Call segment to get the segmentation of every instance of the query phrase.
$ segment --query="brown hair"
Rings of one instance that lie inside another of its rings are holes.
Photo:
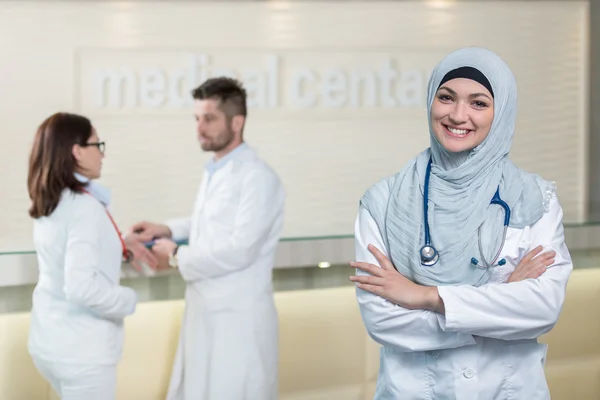
[[[75,144],[84,145],[90,138],[93,130],[91,122],[88,118],[78,115],[66,113],[56,113],[49,117],[38,127],[29,159],[29,168],[27,181],[29,196],[32,202],[29,213],[32,218],[37,218],[50,215],[57,208],[63,189],[68,188],[74,191],[81,191],[85,184],[79,181],[74,175],[77,163],[72,154],[72,149]]]
[[[229,119],[237,115],[247,116],[247,111],[246,100],[247,96],[246,91],[238,80],[227,77],[215,77],[207,80],[192,91],[192,97],[196,100],[215,99],[220,101],[219,108],[226,114]]]

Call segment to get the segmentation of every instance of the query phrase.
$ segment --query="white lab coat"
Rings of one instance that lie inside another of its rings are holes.
[[[408,310],[372,294],[357,288],[358,301],[365,326],[371,337],[383,346],[380,352],[381,361],[375,400],[415,399],[464,400],[524,399],[529,400],[550,399],[544,372],[547,345],[538,343],[537,338],[552,329],[558,318],[564,301],[566,285],[572,269],[572,261],[564,240],[562,221],[563,214],[558,200],[553,196],[547,213],[533,225],[524,229],[508,229],[507,238],[501,254],[507,262],[504,266],[496,267],[489,283],[482,287],[462,286],[447,286],[438,288],[445,305],[445,315],[425,310]],[[556,251],[555,264],[537,279],[530,279],[514,283],[504,283],[523,256],[539,244]],[[369,242],[388,254],[375,222],[365,208],[360,208],[356,223],[356,257],[358,261],[377,262],[366,248]]]
[[[136,310],[137,297],[133,289],[119,285],[122,259],[122,247],[119,237],[102,204],[92,196],[64,190],[57,208],[50,216],[34,220],[34,243],[37,254],[39,277],[33,295],[28,346],[30,353],[43,376],[50,382],[63,399],[111,399],[115,397],[116,379],[116,366],[121,357],[123,341],[123,318]]]
[[[185,297],[186,308],[168,394],[167,400],[273,400],[277,398],[278,384],[278,319],[273,298],[272,275],[275,253],[283,227],[285,193],[276,173],[244,144],[221,161],[222,166],[211,173],[205,171],[191,218],[170,221],[168,224],[175,238],[189,237],[189,246],[183,246],[178,249],[179,271],[187,284]]]

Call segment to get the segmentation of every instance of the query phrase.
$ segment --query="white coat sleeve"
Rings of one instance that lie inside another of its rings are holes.
[[[426,310],[408,310],[372,293],[356,288],[358,302],[365,327],[372,339],[384,346],[388,346],[404,352],[436,350],[454,348],[477,343],[472,335],[456,332],[444,332],[441,328],[434,312]],[[388,250],[385,246],[376,223],[368,211],[361,206],[355,224],[355,243],[356,261],[380,265],[367,248],[370,243],[379,249],[388,257]],[[357,269],[357,275],[367,275],[367,273]]]
[[[491,284],[480,287],[465,286],[447,287],[437,287],[445,306],[445,315],[438,314],[441,326],[448,332],[461,332],[481,336],[506,340],[533,339],[551,330],[558,318],[564,302],[567,282],[573,269],[572,261],[564,240],[564,229],[562,223],[563,211],[555,195],[549,204],[549,210],[540,220],[530,227],[531,241],[528,252],[539,245],[543,245],[545,251],[552,250],[556,252],[555,263],[538,278],[509,283]]]
[[[190,234],[191,222],[191,217],[185,217],[183,218],[179,218],[170,220],[166,222],[166,226],[167,225],[171,232],[171,238],[174,240],[181,240],[188,239]]]
[[[65,259],[64,282],[63,290],[68,301],[89,309],[103,317],[119,319],[134,313],[137,302],[137,296],[133,289],[115,284],[104,275],[100,261],[100,251],[101,232],[99,228],[102,218],[107,218],[103,211],[96,208],[77,207],[68,228],[68,235]]]
[[[240,196],[235,218],[232,226],[223,227],[222,233],[203,236],[186,246],[181,246],[178,251],[178,260],[180,273],[185,281],[193,281],[209,279],[221,276],[247,268],[257,259],[260,249],[272,230],[273,223],[283,213],[284,201],[284,191],[277,176],[270,171],[260,168],[254,168],[241,181]]]

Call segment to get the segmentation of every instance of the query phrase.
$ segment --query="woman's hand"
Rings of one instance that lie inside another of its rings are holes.
[[[124,240],[127,250],[131,252],[133,257],[131,261],[132,266],[139,272],[143,272],[142,266],[139,264],[143,262],[153,269],[156,269],[158,265],[158,259],[154,256],[150,250],[146,248],[144,244],[134,236],[129,235],[124,238]]]
[[[405,277],[396,270],[391,262],[382,252],[372,245],[367,247],[377,260],[380,266],[364,262],[351,262],[350,266],[361,270],[372,276],[350,276],[350,280],[357,283],[357,287],[363,290],[370,292],[388,300],[393,303],[408,309],[426,309],[444,313],[443,302],[439,295],[436,287],[428,287],[417,284]]]
[[[547,269],[547,267],[554,264],[556,252],[554,251],[550,251],[541,255],[538,254],[543,250],[543,246],[540,245],[535,248],[524,256],[515,269],[508,278],[507,283],[521,281],[527,279],[535,279],[542,275]]]

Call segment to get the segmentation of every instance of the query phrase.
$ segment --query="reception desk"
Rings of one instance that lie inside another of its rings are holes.
[[[298,290],[279,290],[275,295],[280,321],[280,400],[372,400],[378,371],[378,345],[370,339],[363,326],[352,286],[344,283],[336,287],[331,280],[333,286]],[[549,345],[546,369],[553,400],[600,399],[600,318],[593,305],[600,303],[600,268],[581,268],[574,271],[568,287],[565,305],[558,323],[553,330],[541,339]],[[126,339],[122,361],[119,366],[118,387],[118,400],[152,400],[164,399],[173,362],[184,304],[181,299],[142,302],[135,315],[126,319]],[[0,399],[13,400],[57,399],[51,389],[36,371],[27,353],[26,347],[29,319],[28,312],[0,314]],[[347,277],[349,271],[343,266],[335,266],[327,273]]]

